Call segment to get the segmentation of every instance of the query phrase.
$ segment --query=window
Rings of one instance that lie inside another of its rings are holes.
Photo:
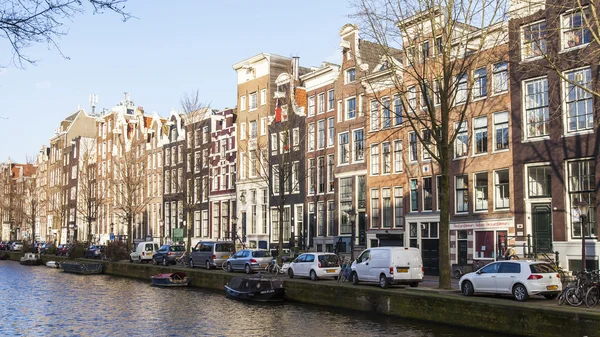
[[[443,53],[443,49],[442,38],[440,37],[436,37],[435,42],[436,47],[436,51],[437,55],[441,55]]]
[[[568,167],[569,185],[568,183],[569,193],[569,198],[572,210],[577,202],[583,201],[587,202],[589,206],[588,214],[586,214],[586,226],[584,232],[585,237],[596,236],[595,230],[596,216],[596,185],[594,158],[589,160],[568,162]],[[581,222],[572,222],[572,238],[581,237],[582,233],[581,226]]]
[[[394,228],[398,228],[403,229],[403,194],[402,187],[395,187],[394,190]]]
[[[354,140],[353,147],[354,157],[354,161],[362,161],[364,158],[364,131],[361,129],[357,130],[356,129],[353,133]]]
[[[333,146],[334,146],[335,128],[334,127],[334,117],[330,117],[327,119],[328,127],[328,132],[327,145],[328,147]]]
[[[341,99],[338,103],[337,116],[338,122],[342,122],[343,120],[343,114],[342,103]]]
[[[551,197],[551,182],[552,170],[550,166],[535,166],[533,167],[528,167],[528,195],[530,198],[543,197]]]
[[[474,99],[482,98],[487,95],[487,71],[485,67],[475,70],[474,75],[472,93]]]
[[[347,106],[346,113],[346,119],[352,119],[356,117],[356,98],[351,98],[346,101]]]
[[[240,110],[243,111],[246,109],[246,97],[245,95],[240,97]]]
[[[417,137],[415,132],[409,132],[409,159],[412,163],[412,161],[417,161]]]
[[[277,143],[278,145],[277,133],[271,133],[271,151],[272,155],[276,155],[277,153]]]
[[[334,90],[329,90],[328,93],[328,103],[327,110],[333,110],[334,108],[335,99]]]
[[[508,112],[500,112],[494,114],[494,125],[495,147],[495,151],[508,149],[509,143],[509,138],[508,131],[509,133],[508,124]]]
[[[385,228],[390,228],[392,224],[392,215],[391,196],[391,192],[390,188],[384,188],[381,190],[382,198],[382,212],[383,210],[382,219],[382,227]]]
[[[249,106],[249,110],[255,110],[257,107],[257,94],[256,92],[249,94],[250,99]]]
[[[335,205],[333,200],[327,202],[327,215],[328,229],[328,233],[329,237],[334,235],[334,230],[335,222],[334,217],[335,219]]]
[[[467,76],[468,75],[464,74],[456,77],[456,78],[457,87],[455,95],[455,100],[454,104],[456,105],[458,104],[465,103],[467,100],[468,85],[467,80]]]
[[[202,201],[208,201],[208,177],[203,177],[202,180]]]
[[[416,86],[412,86],[408,88],[408,106],[414,111],[416,108]]]
[[[395,140],[394,143],[394,171],[395,173],[402,172],[402,141],[400,140]]]
[[[395,116],[394,121],[395,119],[395,125],[398,126],[402,124],[402,104],[401,99],[399,95],[395,95],[397,96],[394,96],[394,112]]]
[[[482,173],[475,173],[475,182],[474,186],[475,190],[475,211],[488,211],[488,175],[486,171]]]
[[[250,122],[250,139],[256,139],[258,135],[257,125],[257,121],[255,120]]]
[[[202,141],[203,143],[207,143],[209,140],[209,128],[208,126],[204,126],[203,128]],[[244,125],[244,132],[245,130],[245,123]],[[244,133],[245,135],[245,132]]]
[[[299,128],[294,128],[292,131],[292,144],[294,148],[294,150],[298,150],[300,138],[299,132]]]
[[[411,179],[410,182],[410,202],[411,212],[415,212],[418,211],[418,183],[416,179]]]
[[[407,66],[413,66],[415,59],[416,53],[414,45],[407,48],[406,54]]]
[[[318,144],[318,148],[321,149],[325,148],[325,121],[324,119],[318,121],[318,138],[317,136]]]
[[[494,173],[495,195],[495,209],[508,209],[510,200],[509,179],[509,170],[499,170]]]
[[[313,151],[315,148],[315,130],[314,123],[310,123],[308,126],[308,151]]]
[[[427,110],[431,102],[430,97],[429,88],[429,84],[426,80],[423,84],[426,88],[424,90],[420,90],[420,109],[423,110]]]
[[[370,224],[372,228],[375,228],[380,226],[380,219],[379,198],[379,190],[377,189],[371,189],[371,224]]]
[[[458,134],[455,140],[454,148],[455,152],[455,158],[463,157],[467,156],[468,152],[468,134],[467,130],[468,126],[466,121],[463,121],[461,126],[460,122],[455,124],[456,129]]]
[[[257,204],[256,206],[257,200],[257,191],[255,190],[250,190],[250,225],[250,233],[255,234],[257,233]]]
[[[328,184],[327,191],[329,192],[333,192],[334,190],[334,156],[335,155],[332,154],[328,155],[328,163],[327,180]]]
[[[260,119],[261,123],[261,135],[263,136],[267,134],[267,118],[265,117],[263,117]]]
[[[508,91],[508,66],[507,62],[501,62],[493,65],[492,70],[493,68],[492,86],[493,90],[493,94],[496,94]]]
[[[213,182],[212,186],[212,190],[214,191],[218,190],[219,186],[219,180],[220,170],[219,168],[215,168],[213,169],[212,178],[212,182]]]
[[[258,170],[257,161],[257,155],[256,151],[250,151],[249,154],[249,177],[252,178],[256,177],[257,175]]]
[[[325,158],[320,156],[317,160],[317,193],[321,194],[325,192],[325,173],[326,175],[325,168]]]
[[[204,168],[208,167],[209,163],[209,160],[208,149],[204,149],[202,152],[203,159],[202,160],[202,167]]]
[[[542,78],[538,79],[532,80],[524,82],[525,89],[524,92],[526,127],[526,135],[528,138],[541,137],[549,134],[549,119],[548,96],[548,83],[547,78]]]
[[[436,78],[433,82],[433,84],[434,106],[438,106],[441,105],[440,87],[441,87],[440,81],[437,79]]]
[[[350,83],[355,81],[356,79],[356,70],[353,68],[351,69],[346,70],[346,83]]]
[[[371,175],[375,175],[379,174],[379,148],[377,144],[371,146]]]
[[[239,136],[240,140],[245,140],[246,138],[246,123],[241,123],[240,126],[240,132]]]
[[[456,184],[455,188],[456,192],[456,213],[461,213],[468,212],[468,176],[464,175],[456,176],[455,180]]]
[[[485,258],[492,259],[494,256],[494,231],[475,231],[475,254],[474,258],[479,258],[477,259]],[[498,268],[501,263],[497,263],[486,266],[482,271],[484,273],[497,273]]]
[[[442,177],[440,176],[436,176],[436,188],[437,210],[439,211],[441,208],[441,200],[442,192],[441,194],[442,188]]]
[[[430,57],[430,48],[429,41],[425,41],[422,45],[422,59],[423,61]]]
[[[388,128],[391,126],[391,119],[390,102],[390,98],[386,97],[382,99],[383,110],[382,113],[382,127],[383,129]]]
[[[348,134],[347,132],[345,133],[340,133],[339,136],[339,160],[340,164],[345,164],[349,163],[349,143]]]
[[[587,8],[582,11],[576,11],[562,15],[561,19],[562,23],[562,48],[566,49],[575,47],[590,43],[592,38],[588,23],[587,25],[585,20],[589,23],[593,22],[590,16],[589,11]]]
[[[325,220],[324,218],[325,214],[324,203],[322,202],[318,202],[317,205],[317,228],[318,230],[316,235],[322,237],[326,235],[325,229]]]
[[[382,144],[382,172],[385,174],[389,174],[391,171],[391,159],[390,144],[391,143],[387,142]]]
[[[246,153],[242,152],[240,154],[240,179],[245,179],[246,177],[246,172],[247,168],[246,161]]]
[[[378,130],[379,128],[379,108],[378,101],[373,99],[370,103],[371,126],[371,130]]]
[[[317,105],[317,113],[324,113],[325,109],[325,95],[324,93],[320,93],[318,96]]]
[[[487,116],[483,116],[485,117],[475,118],[473,123],[475,138],[475,154],[487,153],[487,141],[488,137],[487,122]]]
[[[528,59],[537,57],[541,56],[546,53],[546,23],[542,21],[527,26],[522,29],[522,59]]]
[[[426,211],[431,211],[433,208],[433,204],[432,183],[432,177],[426,177],[424,178],[423,179],[423,210]]]
[[[266,89],[262,89],[260,92],[260,97],[261,103],[260,101],[261,106],[266,104],[267,102],[267,96]]]
[[[575,132],[593,128],[593,118],[592,95],[584,90],[584,87],[591,91],[591,69],[588,68],[564,73],[568,81],[564,81],[565,105],[567,132]]]
[[[308,185],[308,189],[310,194],[314,194],[316,186],[315,185],[315,176],[314,159],[309,159],[308,162],[308,182],[307,180]]]
[[[308,116],[314,116],[315,112],[315,98],[316,97],[312,96],[308,98]]]
[[[273,192],[275,195],[279,195],[280,189],[280,181],[279,176],[280,174],[279,169],[279,165],[273,165],[272,170],[272,176]]]
[[[431,153],[428,151],[433,151],[434,149],[432,148],[431,139],[431,130],[427,129],[422,130],[422,158],[423,160],[427,160],[431,159]]]
[[[261,205],[262,211],[261,210],[262,227],[262,233],[265,234],[267,233],[267,214],[268,194],[267,189],[264,189],[262,193],[263,197],[262,206]]]

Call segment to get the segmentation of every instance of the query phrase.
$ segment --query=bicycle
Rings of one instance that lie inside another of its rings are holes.
[[[180,265],[184,267],[188,267],[189,265],[189,256],[186,251],[183,254],[175,259],[176,265]]]
[[[352,263],[349,259],[344,259],[340,265],[340,272],[337,278],[337,282],[342,282],[350,281],[351,273],[352,272],[351,267]]]
[[[273,259],[265,268],[265,270],[274,276],[280,274],[287,274],[290,266],[290,263],[285,263],[281,266],[278,264],[276,259]]]

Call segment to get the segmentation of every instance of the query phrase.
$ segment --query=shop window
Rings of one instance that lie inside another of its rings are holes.
[[[409,224],[410,232],[410,243],[409,241],[410,247],[413,247],[418,248],[417,229],[417,223],[411,223]]]
[[[476,231],[475,234],[475,254],[474,258],[480,259],[484,259],[488,258],[490,259],[494,257],[494,231]]]

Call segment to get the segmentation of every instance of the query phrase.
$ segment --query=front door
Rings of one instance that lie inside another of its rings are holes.
[[[467,241],[468,240],[459,240],[458,243],[458,264],[462,266],[468,265],[467,264],[468,246]]]
[[[358,217],[358,225],[359,223],[358,230],[358,245],[361,246],[365,246],[366,244],[366,217],[364,212],[359,212]]]
[[[439,239],[422,239],[422,257],[425,275],[439,276]]]
[[[500,260],[505,258],[507,248],[507,231],[497,231],[496,255],[496,260]]]
[[[537,250],[537,252],[546,252],[544,253],[552,252],[552,228],[551,205],[550,203],[545,203],[541,204],[532,204],[531,215],[532,215],[533,243],[532,243]]]

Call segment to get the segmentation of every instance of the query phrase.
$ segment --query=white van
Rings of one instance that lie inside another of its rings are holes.
[[[136,249],[130,253],[130,262],[139,261],[140,263],[145,262],[150,262],[152,259],[154,253],[159,250],[158,244],[154,242],[141,242],[136,245]]]
[[[420,250],[416,248],[400,247],[378,247],[364,250],[351,266],[351,280],[355,286],[360,282],[378,283],[382,288],[386,288],[391,284],[406,284],[412,287],[417,287],[419,283],[423,281],[424,271]]]

